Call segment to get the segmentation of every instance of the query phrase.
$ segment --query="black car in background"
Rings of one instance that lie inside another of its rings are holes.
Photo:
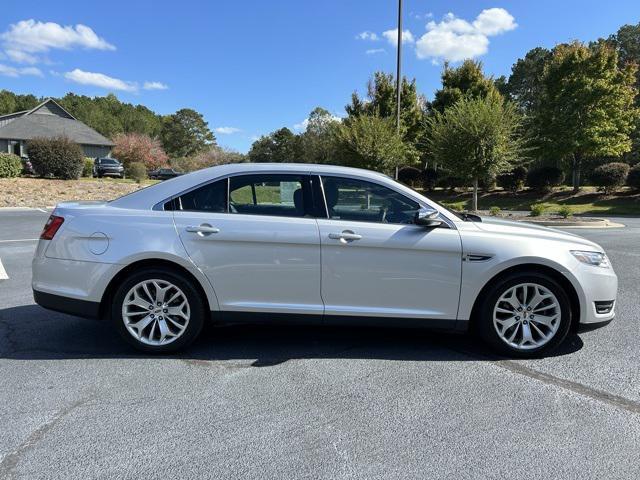
[[[101,178],[104,176],[112,176],[120,178],[124,178],[124,168],[122,164],[117,160],[112,158],[96,158],[94,162],[93,175],[95,177]]]
[[[172,168],[160,168],[155,170],[149,171],[148,174],[149,178],[154,179],[161,180],[165,180],[179,176],[184,173],[176,171]]]

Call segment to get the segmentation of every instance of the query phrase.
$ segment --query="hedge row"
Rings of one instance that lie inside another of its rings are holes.
[[[511,171],[493,178],[480,179],[479,184],[480,188],[487,190],[493,189],[496,184],[504,189],[515,193],[527,186],[534,190],[545,193],[551,191],[556,187],[563,185],[565,181],[565,174],[562,169],[551,166],[543,166],[528,170],[522,166],[518,166]],[[607,194],[612,193],[624,185],[640,190],[640,163],[631,168],[626,163],[614,162],[601,165],[595,168],[590,176],[591,183]],[[428,191],[432,191],[436,186],[451,190],[470,186],[468,179],[449,174],[441,170],[436,170],[429,168],[422,171],[412,167],[406,167],[399,170],[399,181],[413,187],[421,187]]]

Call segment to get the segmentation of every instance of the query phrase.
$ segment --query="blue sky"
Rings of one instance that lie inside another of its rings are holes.
[[[113,92],[124,101],[144,104],[160,113],[170,113],[182,107],[191,107],[203,113],[221,145],[246,152],[255,137],[283,126],[299,127],[313,107],[322,106],[337,115],[344,115],[344,107],[354,89],[363,92],[368,78],[375,70],[395,71],[394,47],[383,33],[395,28],[397,2],[393,0],[251,1],[158,1],[112,0],[108,2],[4,0],[0,29],[0,87],[20,93],[33,93],[40,96],[61,96],[70,91],[93,96]],[[615,32],[621,24],[640,22],[640,1],[555,0],[484,2],[405,0],[404,28],[408,30],[404,51],[404,74],[417,79],[419,90],[430,99],[439,85],[443,60],[472,56],[483,61],[487,72],[496,76],[508,74],[513,63],[530,49],[576,39],[588,41]]]

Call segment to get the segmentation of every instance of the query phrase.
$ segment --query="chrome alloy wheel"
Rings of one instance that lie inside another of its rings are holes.
[[[560,303],[554,294],[547,288],[535,283],[523,283],[511,287],[500,296],[493,310],[493,324],[499,337],[512,348],[520,350],[529,350],[538,348],[549,342],[557,332],[561,322],[561,314]]]
[[[187,298],[181,289],[166,280],[150,279],[139,283],[130,289],[126,295],[122,307],[122,319],[129,333],[137,340],[145,344],[155,346],[163,346],[171,343],[180,337],[185,331],[190,321],[190,307]]]

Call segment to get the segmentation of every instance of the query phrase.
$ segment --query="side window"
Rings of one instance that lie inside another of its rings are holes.
[[[330,219],[398,224],[410,224],[414,222],[415,214],[421,208],[418,203],[391,189],[374,183],[354,179],[335,177],[321,177]]]
[[[305,176],[281,174],[259,174],[255,175],[239,175],[230,179],[229,200],[229,213],[295,217],[303,217],[308,216],[312,206],[308,185],[308,181]]]
[[[176,210],[209,212],[223,213],[227,212],[227,179],[225,179],[202,186],[180,196],[173,205]]]

